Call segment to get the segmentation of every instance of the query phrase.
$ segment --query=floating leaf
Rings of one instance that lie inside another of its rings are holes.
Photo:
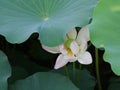
[[[90,72],[84,69],[85,70],[81,70],[81,72],[79,71],[80,72],[80,76],[78,77],[80,77],[80,81],[79,86],[81,90],[94,90],[96,84],[96,80],[95,79],[90,73]]]
[[[10,90],[80,90],[76,87],[75,87],[69,79],[64,76],[58,74],[47,72],[40,72],[38,73],[37,73],[23,80],[20,80],[15,83],[12,85],[11,84]]]
[[[101,0],[95,9],[93,17],[93,20],[90,26],[90,30],[91,38],[92,43],[97,47],[104,47],[105,49],[104,59],[105,61],[110,63],[113,71],[115,74],[120,75],[120,38],[119,40],[120,36],[120,0]]]
[[[75,76],[73,76],[74,74],[73,75],[73,70],[71,66],[68,66],[67,68],[69,76],[72,82],[74,82],[75,85],[81,90],[94,90],[96,82],[95,78],[92,76],[88,70],[84,69],[83,70],[75,69]],[[59,73],[63,75],[66,75],[66,73],[64,69],[65,68],[61,68],[57,70],[52,70],[52,72]]]
[[[7,89],[8,87],[7,79],[11,76],[11,68],[6,55],[1,51],[0,52],[0,90],[9,90]]]
[[[40,34],[39,39],[40,39],[42,44],[44,44],[48,46],[53,46],[61,44],[66,33],[70,30],[76,26],[83,26],[87,24],[92,16],[93,9],[95,6],[98,0],[90,0],[92,1],[86,0],[58,0],[60,1],[56,0],[0,0],[0,34],[4,35],[9,42],[14,43],[20,43],[28,39],[28,38],[32,33],[37,32]]]

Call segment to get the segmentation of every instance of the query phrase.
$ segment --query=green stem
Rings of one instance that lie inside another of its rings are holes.
[[[74,61],[73,63],[73,79],[75,82],[76,76],[76,71],[75,73],[76,65]]]
[[[79,70],[83,69],[82,68],[82,64],[79,64]]]
[[[97,58],[99,58],[98,54],[98,50],[99,49],[95,48],[95,53],[96,63],[95,61],[96,67],[96,73],[98,84],[98,90],[102,90],[101,82],[100,78],[99,67],[99,59]]]
[[[82,66],[82,64],[79,64],[79,71],[78,80],[78,84],[80,81],[80,77]]]
[[[69,78],[69,73],[66,65],[65,64],[64,68],[66,76],[67,77]]]

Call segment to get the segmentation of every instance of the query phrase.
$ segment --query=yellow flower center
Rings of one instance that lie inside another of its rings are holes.
[[[74,55],[70,48],[65,47],[66,50],[68,54],[68,56],[72,57]]]
[[[72,57],[74,55],[71,49],[70,50],[70,45],[73,40],[74,39],[69,39],[65,41],[64,44],[65,50],[67,51],[68,55],[68,56]]]

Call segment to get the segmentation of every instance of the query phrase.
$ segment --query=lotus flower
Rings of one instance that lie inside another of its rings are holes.
[[[91,55],[87,50],[86,52],[87,47],[87,43],[89,40],[89,31],[87,27],[88,26],[86,26],[82,28],[78,33],[77,35],[77,31],[74,29],[67,33],[64,40],[64,43],[58,46],[54,47],[50,47],[42,45],[42,48],[47,51],[54,54],[60,53],[60,54],[57,58],[54,68],[57,69],[62,67],[68,63],[69,62],[73,62],[77,61],[82,64],[90,64],[92,63],[92,59]]]

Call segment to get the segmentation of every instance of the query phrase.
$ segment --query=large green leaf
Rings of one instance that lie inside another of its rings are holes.
[[[7,80],[11,75],[11,68],[6,55],[1,51],[0,52],[0,90],[9,90],[7,89],[8,87]]]
[[[70,64],[67,68],[67,65],[66,68],[68,71],[68,75],[72,82],[74,82],[75,85],[81,90],[94,90],[96,82],[96,79],[91,75],[89,71],[85,69],[79,70],[80,69],[75,69],[74,73],[73,70],[73,69]],[[57,70],[52,70],[52,72],[59,73],[63,75],[66,75],[67,74],[64,67],[62,68],[61,68]]]
[[[33,32],[37,32],[40,34],[39,39],[41,40],[42,44],[44,44],[48,46],[54,46],[62,43],[63,41],[63,39],[66,33],[67,32],[76,26],[83,26],[87,24],[92,16],[92,12],[98,0],[55,0],[0,0],[0,34],[4,35],[9,42],[14,43],[20,43],[26,40]]]
[[[83,90],[94,90],[96,84],[96,80],[90,73],[90,72],[85,69],[83,70],[81,70],[81,73],[79,70],[80,74],[79,76],[80,78],[79,84],[78,84],[80,89]]]
[[[37,73],[23,80],[20,80],[18,81],[12,85],[11,84],[10,90],[80,90],[74,86],[76,85],[73,85],[71,81],[67,78],[61,75],[53,73],[47,72],[41,72]]]
[[[92,43],[97,47],[104,47],[105,49],[104,59],[105,61],[110,63],[113,71],[115,74],[120,75],[120,0],[101,0],[95,9],[93,17],[93,20],[90,26],[90,30],[91,38]]]

